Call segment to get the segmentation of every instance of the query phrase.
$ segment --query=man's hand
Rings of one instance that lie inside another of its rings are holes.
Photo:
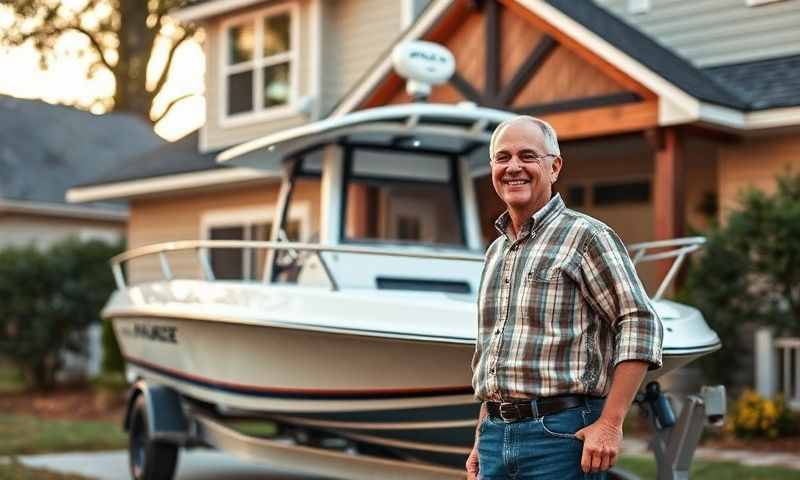
[[[477,444],[471,451],[466,463],[467,480],[477,480],[478,475],[479,471],[479,466]]]
[[[609,470],[616,463],[623,437],[623,433],[621,425],[610,422],[601,417],[594,423],[576,432],[576,437],[583,442],[583,447],[581,465],[583,472],[590,473]]]

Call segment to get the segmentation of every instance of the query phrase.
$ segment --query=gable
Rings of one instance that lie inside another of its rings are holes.
[[[507,6],[495,1],[486,1],[477,7],[476,2],[456,1],[436,24],[420,38],[442,44],[452,52],[456,61],[456,72],[448,83],[434,87],[428,101],[438,103],[474,102],[478,105],[536,115],[546,119],[566,138],[578,138],[591,135],[635,130],[657,125],[658,107],[655,94],[585,48],[528,11],[511,3]],[[412,100],[405,92],[404,81],[391,72],[358,107],[365,108],[388,104],[406,103]]]

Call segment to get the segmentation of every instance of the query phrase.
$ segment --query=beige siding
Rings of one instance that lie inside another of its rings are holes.
[[[260,208],[267,210],[275,209],[279,186],[276,182],[241,187],[224,191],[204,192],[169,197],[135,200],[131,202],[128,235],[129,248],[170,241],[202,239],[204,235],[202,222],[205,215],[211,212],[229,211],[234,212],[239,209],[253,210]],[[319,186],[310,182],[299,182],[293,198],[307,202],[310,208],[308,221],[311,235],[319,231]],[[200,267],[194,252],[169,253],[169,259],[174,275],[178,278],[198,278]],[[130,267],[130,278],[133,283],[153,280],[161,278],[160,266],[156,258],[149,257],[133,261]]]
[[[734,63],[800,53],[800,2],[796,0],[787,0],[755,7],[748,7],[745,0],[651,0],[651,10],[645,13],[630,14],[627,7],[628,0],[595,0],[671,49],[700,66]]]
[[[201,131],[201,149],[207,151],[221,149],[263,136],[269,133],[300,125],[310,120],[310,114],[298,111],[294,114],[237,124],[233,126],[223,124],[223,78],[221,73],[222,63],[222,46],[223,24],[227,16],[208,22],[205,26],[207,36],[205,43],[206,65],[206,98],[207,120]],[[298,103],[302,105],[304,97],[313,96],[315,68],[311,51],[313,41],[311,8],[312,0],[302,0],[297,2],[299,6],[297,11],[299,28],[297,58],[298,90],[297,97]],[[247,11],[256,12],[264,8],[275,5],[283,5],[290,2],[267,2]],[[230,16],[237,16],[247,12],[234,12]]]
[[[738,199],[742,190],[749,188],[757,188],[769,193],[775,190],[775,177],[791,169],[795,174],[800,173],[800,136],[792,135],[763,137],[748,139],[741,143],[725,145],[720,148],[719,163],[719,197],[721,218],[725,219],[739,204]]]
[[[41,248],[45,248],[69,236],[73,236],[83,239],[99,239],[116,241],[123,237],[124,227],[122,223],[118,222],[67,219],[34,215],[12,214],[0,214],[0,247],[34,245]]]
[[[685,157],[684,191],[685,195],[684,201],[686,225],[685,232],[686,236],[695,231],[703,231],[709,227],[713,217],[703,211],[704,205],[709,201],[709,197],[716,198],[718,194],[718,182],[717,178],[718,172],[718,149],[715,143],[693,137],[686,140],[684,153]]]
[[[323,115],[330,111],[338,101],[365,73],[373,64],[386,55],[393,41],[399,36],[402,26],[401,1],[373,0],[328,0],[323,3],[323,24],[322,111]]]

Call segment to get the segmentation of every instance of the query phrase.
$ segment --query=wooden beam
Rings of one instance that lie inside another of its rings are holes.
[[[517,70],[508,84],[498,95],[497,103],[502,106],[509,106],[525,85],[536,73],[557,46],[559,45],[552,37],[545,35],[537,44],[523,64]]]
[[[602,107],[583,110],[542,115],[539,117],[550,123],[556,130],[560,140],[567,140],[624,133],[644,130],[658,126],[658,102],[653,100],[634,103]]]
[[[641,101],[641,97],[634,93],[627,92],[613,94],[602,95],[537,104],[521,107],[514,109],[517,113],[528,115],[540,115],[579,110],[632,103]]]
[[[501,40],[499,28],[500,18],[500,7],[496,0],[489,0],[484,9],[485,33],[485,85],[484,92],[485,96],[494,106],[499,87],[500,69],[500,63]]]
[[[660,148],[656,151],[654,158],[653,202],[654,214],[654,240],[677,238],[683,235],[684,213],[683,203],[684,195],[684,164],[682,142],[678,131],[675,127],[661,130]]]
[[[485,97],[474,88],[470,82],[465,79],[462,75],[455,71],[453,75],[450,79],[449,82],[468,100],[480,105],[484,105],[487,103]]]
[[[587,47],[562,32],[514,0],[498,0],[510,11],[514,12],[527,20],[538,29],[551,36],[563,47],[568,48],[588,63],[596,67],[625,88],[638,94],[643,98],[648,100],[657,98],[654,93],[612,64],[606,61],[593,52]]]

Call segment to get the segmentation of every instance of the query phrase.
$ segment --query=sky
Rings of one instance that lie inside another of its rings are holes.
[[[50,64],[48,70],[42,70],[39,63],[39,55],[30,44],[15,48],[0,47],[0,93],[22,98],[40,99],[53,104],[90,105],[94,99],[111,96],[114,90],[114,81],[109,71],[98,72],[93,79],[87,79],[87,70],[90,59],[78,57],[75,53],[87,40],[81,33],[64,34],[57,47],[58,59]],[[168,140],[174,140],[196,129],[205,122],[204,82],[205,60],[201,45],[196,41],[186,41],[176,52],[169,78],[155,104],[157,114],[171,100],[185,94],[197,93],[201,94],[178,102],[163,120],[156,125],[155,132]],[[168,49],[166,45],[158,45],[150,66],[152,70],[163,65]],[[8,11],[0,7],[0,29],[10,21],[10,15]],[[105,113],[98,104],[92,111],[98,114]]]

